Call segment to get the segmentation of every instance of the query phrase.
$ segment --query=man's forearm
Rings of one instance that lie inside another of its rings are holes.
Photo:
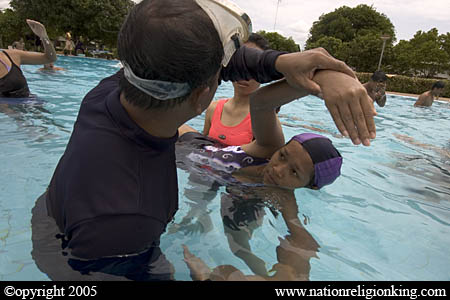
[[[256,111],[267,110],[274,110],[279,107],[292,101],[309,95],[309,93],[305,90],[300,90],[297,88],[292,87],[284,80],[280,81],[261,88],[256,91],[250,96],[251,110],[254,114]]]
[[[274,50],[268,50],[264,51],[257,49],[243,46],[236,51],[227,67],[223,68],[221,72],[221,79],[225,81],[236,81],[253,79],[261,83],[266,83],[283,78],[283,74],[278,72],[275,66],[276,61],[279,56],[286,53]]]

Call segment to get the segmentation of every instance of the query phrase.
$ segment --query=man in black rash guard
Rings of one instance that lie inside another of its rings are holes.
[[[213,98],[220,79],[234,81],[253,78],[263,83],[283,77],[297,77],[306,89],[313,90],[309,76],[320,67],[349,73],[346,65],[319,51],[283,55],[276,51],[260,51],[241,47],[230,57],[230,46],[239,44],[235,36],[228,41],[220,20],[212,20],[207,9],[221,9],[221,4],[208,0],[185,1],[165,0],[144,0],[132,9],[119,34],[118,51],[125,68],[116,74],[103,80],[83,98],[73,132],[64,154],[58,164],[46,193],[39,198],[33,212],[33,256],[43,272],[50,265],[38,260],[48,254],[37,246],[46,245],[35,233],[45,212],[58,228],[63,254],[69,256],[75,269],[88,273],[93,270],[116,275],[114,266],[103,269],[104,262],[114,258],[121,259],[146,256],[149,263],[157,259],[152,253],[160,253],[159,240],[178,208],[178,190],[175,157],[175,145],[178,127],[205,110]],[[243,25],[248,18],[238,12],[229,16],[240,22],[241,42],[245,42],[250,30]],[[102,262],[95,266],[94,260]],[[130,276],[134,279],[143,277]]]

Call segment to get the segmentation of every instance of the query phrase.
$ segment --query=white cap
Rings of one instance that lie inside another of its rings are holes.
[[[233,2],[226,0],[196,0],[197,4],[206,12],[214,24],[222,42],[224,50],[224,58],[221,64],[226,67],[234,53],[241,45],[247,41],[252,31],[252,24],[250,19],[244,11]]]

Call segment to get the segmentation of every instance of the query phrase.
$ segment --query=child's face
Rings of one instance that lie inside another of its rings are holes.
[[[260,87],[260,84],[256,81],[252,79],[253,80],[247,81],[243,81],[233,82],[233,84],[236,94],[236,92],[241,95],[249,95],[255,91]]]
[[[255,91],[260,87],[260,83],[252,79],[253,80],[247,81],[243,81],[233,82],[233,84],[235,91],[242,95],[249,95]],[[245,42],[245,46],[249,48],[253,48],[261,50],[263,50],[257,46],[257,45],[251,42],[247,42],[246,44]]]
[[[289,188],[293,189],[308,186],[314,176],[314,165],[310,156],[300,143],[292,141],[281,148],[274,154],[265,168],[263,182],[266,184]]]

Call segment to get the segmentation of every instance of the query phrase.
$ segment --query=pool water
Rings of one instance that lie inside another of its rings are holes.
[[[450,280],[450,171],[450,103],[435,102],[431,108],[413,108],[414,98],[389,95],[385,109],[380,107],[376,118],[377,138],[369,148],[353,146],[349,140],[340,137],[321,100],[314,97],[307,97],[284,106],[279,114],[287,140],[295,134],[312,131],[307,126],[326,131],[344,158],[342,176],[333,184],[318,191],[299,189],[295,191],[295,203],[298,208],[298,219],[307,233],[305,240],[313,241],[320,246],[316,251],[309,252],[305,269],[311,280]],[[1,155],[0,210],[0,280],[49,280],[48,276],[38,269],[30,253],[32,249],[30,219],[35,200],[43,193],[66,146],[82,99],[101,79],[118,71],[117,61],[69,57],[59,57],[56,65],[68,70],[52,74],[38,72],[39,66],[23,66],[31,90],[46,102],[42,105],[0,105],[0,151]],[[161,249],[175,268],[175,280],[190,280],[189,271],[183,260],[183,244],[210,266],[231,265],[248,275],[264,270],[268,271],[281,260],[276,251],[290,233],[286,222],[276,208],[260,203],[246,205],[248,209],[241,209],[240,232],[247,232],[246,242],[252,250],[245,260],[235,255],[237,246],[228,240],[232,231],[223,220],[228,191],[223,187],[212,188],[206,184],[193,182],[186,171],[178,169],[180,208],[173,223],[161,238]],[[233,92],[232,84],[224,83],[217,92],[216,98],[231,97]],[[200,131],[203,127],[203,115],[187,123]]]

